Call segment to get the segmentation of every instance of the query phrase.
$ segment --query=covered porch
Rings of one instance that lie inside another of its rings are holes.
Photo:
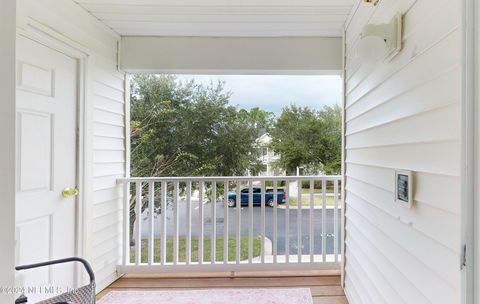
[[[0,150],[1,192],[5,205],[0,214],[2,249],[0,253],[0,286],[51,284],[60,280],[78,287],[87,280],[76,268],[38,272],[31,276],[15,273],[14,266],[73,255],[90,260],[97,280],[97,299],[102,299],[109,291],[124,290],[138,291],[243,288],[309,288],[314,303],[384,304],[475,303],[474,233],[476,164],[475,86],[475,22],[473,0],[287,1],[234,1],[104,0],[8,0],[0,12],[2,52],[0,86],[5,101],[0,104],[0,127],[5,130],[4,149]],[[343,76],[342,167],[341,176],[247,177],[243,176],[195,177],[132,177],[130,173],[130,97],[129,75],[133,73],[300,75],[334,74]],[[362,38],[373,23],[385,25],[371,32],[380,44]],[[0,294],[9,304],[14,295]],[[156,204],[164,211],[155,215]],[[259,198],[259,207],[254,206],[256,194]],[[294,182],[298,190],[291,194]]]

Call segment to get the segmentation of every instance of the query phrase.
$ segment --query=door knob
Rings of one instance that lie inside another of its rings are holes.
[[[62,196],[66,198],[72,196],[77,196],[79,194],[79,190],[76,188],[68,187],[62,190]]]

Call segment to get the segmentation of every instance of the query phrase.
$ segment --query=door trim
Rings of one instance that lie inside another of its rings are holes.
[[[50,28],[45,26],[31,18],[27,18],[26,23],[23,24],[23,28],[17,28],[17,37],[22,36],[69,56],[77,61],[77,92],[76,115],[77,124],[76,159],[76,182],[80,192],[76,200],[75,217],[75,252],[76,256],[88,259],[91,251],[89,247],[89,242],[88,238],[90,234],[88,222],[91,218],[91,209],[88,202],[91,202],[92,190],[91,180],[92,174],[91,170],[93,162],[92,121],[93,106],[89,97],[91,86],[89,82],[90,76],[92,69],[92,52],[82,46]],[[76,270],[75,283],[84,282],[86,275],[77,266]]]
[[[480,218],[480,209],[479,205],[480,199],[480,191],[478,187],[480,176],[480,124],[479,120],[480,114],[480,55],[480,30],[477,29],[480,24],[480,6],[477,1],[471,0],[466,0],[465,15],[470,8],[471,12],[467,16],[465,28],[466,40],[470,39],[470,43],[465,43],[466,50],[470,49],[470,59],[472,64],[470,72],[471,81],[471,96],[470,101],[472,110],[473,146],[473,159],[471,165],[473,169],[473,179],[472,183],[473,197],[469,211],[474,215],[469,219],[474,222],[469,224],[473,230],[469,239],[472,249],[472,256],[470,259],[473,264],[469,272],[465,277],[466,280],[464,289],[467,294],[471,293],[471,297],[466,299],[466,303],[480,303],[480,291],[477,289],[480,284],[480,226],[479,222]]]
[[[462,3],[462,111],[462,143],[461,176],[462,180],[461,187],[462,192],[461,207],[461,247],[459,248],[461,253],[460,261],[461,277],[461,304],[473,304],[475,290],[474,285],[475,259],[474,240],[475,232],[475,198],[476,192],[475,188],[476,176],[475,168],[478,158],[475,152],[479,153],[475,148],[476,141],[475,136],[476,132],[475,97],[475,62],[475,38],[476,32],[475,25],[476,21],[475,4],[475,0],[464,0]]]

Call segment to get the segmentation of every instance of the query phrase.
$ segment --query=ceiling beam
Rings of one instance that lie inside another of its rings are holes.
[[[233,38],[223,37],[160,37],[126,36],[122,38],[120,54],[120,63],[121,69],[127,72],[193,74],[280,74],[303,75],[328,74],[339,74],[342,68],[342,38],[310,37],[237,37]]]

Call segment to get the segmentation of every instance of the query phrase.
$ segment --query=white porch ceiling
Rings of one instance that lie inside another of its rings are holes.
[[[191,36],[230,37],[267,37],[290,36],[311,36],[338,37],[342,35],[343,27],[355,0],[73,0],[120,35],[125,36]]]

